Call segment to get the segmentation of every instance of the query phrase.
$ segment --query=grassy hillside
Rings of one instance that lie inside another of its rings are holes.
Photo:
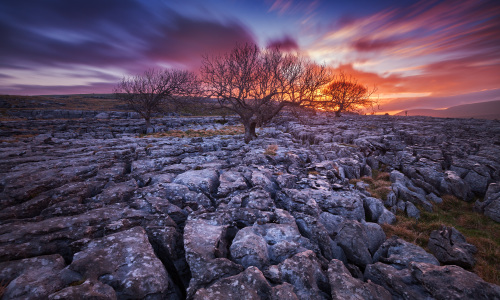
[[[395,115],[401,116],[405,116],[407,111],[408,116],[426,116],[446,118],[466,118],[489,119],[500,119],[500,100],[494,100],[496,101],[491,101],[455,106],[443,110],[423,109],[416,109],[412,110],[402,111]]]
[[[52,110],[56,109],[63,110],[78,110],[101,111],[129,111],[127,104],[115,98],[113,94],[75,94],[71,95],[52,95],[30,96],[6,95],[0,95],[0,115],[9,110]],[[231,111],[220,109],[215,101],[211,100],[205,100],[193,99],[179,105],[165,107],[163,111],[172,112],[176,112],[182,115],[202,116],[217,115],[230,115]]]

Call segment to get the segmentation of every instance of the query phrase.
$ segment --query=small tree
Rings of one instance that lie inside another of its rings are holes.
[[[325,71],[324,67],[315,65],[294,54],[281,52],[278,48],[261,50],[255,45],[246,44],[236,46],[231,52],[217,56],[203,56],[201,72],[202,87],[207,97],[212,97],[217,99],[221,107],[227,108],[238,115],[245,128],[245,142],[247,143],[256,137],[255,129],[270,121],[282,110],[285,105],[299,105],[305,101],[311,101],[316,95],[315,90],[320,82],[326,83],[325,79],[320,77],[322,72],[307,72],[314,67]],[[314,73],[317,76],[310,76]]]
[[[187,96],[195,95],[198,91],[198,84],[197,79],[194,73],[183,70],[171,69],[159,70],[151,69],[146,71],[142,74],[129,77],[123,77],[119,84],[114,88],[115,97],[126,102],[130,108],[141,115],[145,120],[147,128],[151,127],[151,118],[155,112],[161,112],[166,104],[172,104]]]
[[[377,102],[369,97],[376,91],[376,87],[369,91],[368,87],[361,85],[356,79],[342,72],[334,78],[322,91],[323,97],[321,100],[316,102],[316,108],[326,111],[334,111],[336,116],[339,117],[342,112],[357,111],[369,107],[373,108],[376,103]]]

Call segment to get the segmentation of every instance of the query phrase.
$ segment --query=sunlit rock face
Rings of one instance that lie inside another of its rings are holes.
[[[476,210],[499,222],[500,142],[500,122],[487,120],[376,116],[310,117],[304,125],[284,115],[268,127],[259,130],[257,139],[245,145],[242,135],[170,136],[157,134],[169,130],[215,130],[238,124],[233,117],[223,126],[213,118],[159,118],[151,121],[156,135],[142,135],[141,120],[128,113],[60,112],[30,114],[28,119],[1,121],[0,163],[0,280],[5,286],[4,299],[67,299],[79,296],[100,299],[248,299],[364,299],[468,297],[490,299],[500,298],[500,288],[463,269],[474,265],[474,251],[453,228],[444,228],[432,234],[432,253],[396,237],[386,239],[382,224],[396,222],[395,213],[399,211],[415,218],[434,208],[444,195],[451,194],[465,201],[485,198],[475,204]],[[387,172],[388,189],[372,194],[368,192],[369,185],[355,180],[382,171]]]

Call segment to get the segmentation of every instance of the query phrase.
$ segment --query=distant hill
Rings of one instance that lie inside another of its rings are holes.
[[[426,116],[446,118],[466,118],[489,119],[496,119],[500,120],[500,100],[496,100],[492,101],[484,102],[455,106],[451,107],[443,110],[427,109],[417,109],[402,111],[394,115],[401,116],[405,116],[405,112],[407,112],[408,116]]]

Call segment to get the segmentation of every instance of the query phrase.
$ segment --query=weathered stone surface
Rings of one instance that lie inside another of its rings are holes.
[[[88,279],[97,280],[112,287],[115,291],[118,298],[145,297],[165,297],[170,294],[175,294],[175,288],[169,276],[160,260],[156,256],[148,240],[146,233],[142,227],[134,227],[134,228],[91,241],[79,252],[75,254],[72,262],[67,268],[82,275],[82,279]]]
[[[343,216],[338,215],[334,215],[330,213],[326,212],[324,212],[320,214],[319,220],[323,225],[328,232],[328,233],[333,239],[337,235],[341,224],[345,219]]]
[[[453,227],[442,226],[439,230],[435,230],[431,232],[428,244],[429,249],[442,264],[457,265],[466,268],[472,268],[475,264],[475,260],[474,255],[477,251],[477,249],[474,245],[467,243],[465,237],[457,230]]]
[[[0,225],[0,261],[12,260],[24,257],[32,257],[41,255],[58,253],[67,258],[71,257],[72,253],[71,244],[75,241],[82,239],[102,236],[105,230],[110,233],[130,228],[141,224],[148,218],[147,214],[144,212],[128,208],[122,204],[115,204],[91,210],[76,216],[63,216],[51,218],[37,222],[19,222],[12,224],[8,224]]]
[[[417,219],[417,221],[420,217],[420,210],[411,202],[406,202],[405,209],[406,213],[408,217]]]
[[[315,251],[320,257],[324,257],[326,260],[330,260],[334,258],[346,261],[345,255],[341,247],[334,241],[330,237],[326,229],[321,222],[320,222],[315,218],[305,214],[296,213],[295,216],[297,226],[302,236],[306,237],[311,243],[311,245],[307,245],[306,247]]]
[[[366,220],[370,222],[378,222],[379,217],[380,217],[384,210],[384,206],[382,201],[379,199],[371,197],[366,197],[363,199],[363,203],[365,212]]]
[[[277,187],[277,185],[273,182],[270,180],[271,174],[268,173],[270,172],[254,171],[253,171],[251,175],[250,182],[252,186],[257,186],[262,188],[268,192],[272,194],[275,194]]]
[[[309,191],[302,191],[294,189],[283,189],[282,192],[278,195],[277,204],[280,207],[288,211],[293,212],[302,212],[314,216],[318,216],[321,211],[318,204]],[[328,197],[325,193],[324,197]]]
[[[384,208],[384,209],[377,221],[378,224],[394,224],[396,221],[396,217],[393,212],[390,211]]]
[[[410,269],[412,277],[436,299],[500,299],[500,286],[494,285],[483,281],[480,277],[457,266],[436,266],[431,264],[414,262],[410,264]]]
[[[217,171],[212,169],[205,169],[201,170],[191,170],[180,174],[174,179],[174,183],[182,184],[186,186],[191,190],[196,192],[203,193],[207,194],[216,193],[219,183],[219,175]]]
[[[277,224],[271,223],[255,226],[254,225],[254,230],[261,235],[267,244],[267,246],[270,262],[273,264],[277,264],[294,255],[297,253],[305,251],[311,247],[308,240],[303,237],[295,224]]]
[[[340,226],[339,232],[335,239],[335,240],[343,250],[349,262],[351,262],[359,266],[364,267],[368,264],[372,263],[372,256],[369,250],[370,244],[367,233],[364,228],[362,224],[356,221],[352,220],[348,220],[343,222]]]
[[[232,242],[230,249],[230,253],[233,260],[247,268],[250,266],[254,266],[260,269],[262,269],[269,264],[269,258],[267,244],[263,237],[254,233],[253,227],[247,227],[239,230]]]
[[[396,195],[398,199],[415,204],[421,205],[426,210],[431,212],[432,210],[432,204],[425,199],[425,194],[421,193],[418,193],[411,190],[410,189],[399,182],[392,184],[392,188]]]
[[[359,300],[370,299],[392,299],[391,294],[381,286],[370,282],[364,282],[351,276],[349,272],[342,262],[335,259],[329,262],[328,273],[329,281],[331,289],[332,299],[344,300],[345,299]]]
[[[404,269],[398,270],[392,266],[377,262],[377,263],[369,265],[365,268],[364,276],[365,280],[369,280],[375,284],[381,286],[392,294],[392,299],[434,299],[427,289],[413,278],[409,269]],[[444,281],[442,281],[443,285]]]
[[[371,254],[374,254],[381,245],[385,242],[386,238],[386,236],[382,228],[379,224],[375,223],[368,222],[364,222],[360,224],[363,226],[364,230],[366,233],[368,240],[367,239],[368,248]]]
[[[450,194],[455,196],[466,201],[472,201],[473,197],[470,186],[465,183],[455,172],[451,171],[445,171],[444,176],[440,184],[440,189],[441,193],[446,194]]]
[[[207,208],[212,206],[210,199],[204,194],[200,192],[191,191],[186,185],[174,183],[168,183],[162,185],[165,192],[164,196],[168,201],[177,206],[181,208],[185,208],[187,206],[194,210],[197,210],[202,207]]]
[[[192,276],[190,284],[189,292],[194,294],[199,287],[209,283],[217,279],[237,274],[244,270],[242,266],[231,261],[227,258],[227,245],[226,234],[227,226],[212,225],[205,220],[197,219],[199,220],[188,220],[184,230],[184,246],[186,253],[186,259],[191,270]]]
[[[194,300],[203,299],[228,299],[268,299],[272,300],[287,299],[298,299],[290,286],[285,287],[282,285],[272,287],[268,282],[260,270],[255,267],[248,267],[245,271],[239,274],[222,279],[218,281],[209,287],[200,289],[196,293],[193,298]]]
[[[392,279],[383,278],[395,299],[422,286],[410,273],[407,266],[412,261],[436,261],[407,245],[380,246],[384,236],[376,224],[393,223],[397,209],[409,213],[416,204],[429,211],[447,193],[466,200],[483,196],[486,182],[490,184],[484,201],[477,204],[477,209],[495,220],[500,221],[500,204],[496,182],[500,181],[500,144],[492,142],[491,137],[500,134],[500,123],[494,121],[351,115],[333,119],[321,113],[300,124],[286,116],[258,131],[259,138],[246,145],[239,135],[195,137],[137,136],[144,131],[143,123],[130,113],[106,112],[95,118],[99,112],[39,111],[22,110],[18,115],[27,119],[0,120],[0,262],[13,263],[46,255],[61,255],[66,263],[73,262],[76,253],[87,253],[97,259],[101,256],[85,248],[91,244],[104,245],[107,237],[128,231],[137,226],[144,228],[141,245],[150,245],[166,271],[167,293],[158,297],[182,298],[194,296],[199,289],[207,290],[230,277],[246,274],[260,283],[256,286],[268,286],[256,272],[242,272],[258,266],[272,289],[263,298],[329,298],[333,291],[328,280],[316,280],[317,290],[305,274],[314,274],[313,269],[321,270],[325,279],[328,262],[334,259],[342,260],[353,276],[363,281],[362,270],[372,268],[371,256],[391,269]],[[64,264],[47,272],[53,280],[49,282],[23,275],[11,276],[10,282],[23,281],[30,290],[45,291],[43,298],[69,298],[78,295],[101,298],[122,297],[106,276],[96,279],[86,278]],[[350,180],[382,169],[390,173],[394,188],[383,205],[370,198],[366,184],[350,185]],[[171,116],[152,119],[154,131],[224,128],[212,117],[179,118]],[[359,222],[359,229],[351,232],[365,238],[364,242],[347,234],[342,224],[349,220]],[[282,265],[295,259],[307,267],[303,275],[292,265]],[[274,144],[278,146],[277,155],[264,155],[265,148]],[[362,263],[353,264],[354,254],[366,253]],[[282,280],[288,268],[298,275]],[[45,267],[33,262],[32,274]],[[430,292],[420,292],[411,295],[424,299]],[[228,116],[229,124],[237,125],[236,118]],[[315,258],[304,259],[305,253],[314,253]],[[119,243],[124,249],[136,246]],[[54,293],[52,284],[61,285]],[[340,234],[343,246],[336,240]],[[350,249],[359,244],[360,249]]]
[[[431,193],[426,196],[426,199],[437,204],[443,203],[442,202],[443,200],[435,194],[433,193]]]
[[[464,179],[464,180],[470,187],[471,191],[477,195],[481,196],[485,194],[486,190],[487,190],[489,177],[483,176],[472,170],[467,173],[467,174]]]
[[[321,266],[314,252],[309,250],[304,252],[299,253],[288,259],[278,265],[279,275],[281,282],[288,282],[294,287],[294,291],[299,299],[328,299],[330,294],[328,278],[323,271]]]
[[[221,174],[219,179],[220,183],[217,194],[221,197],[224,197],[235,191],[239,190],[243,190],[247,188],[247,184],[244,177],[238,172],[232,171],[226,171]]]
[[[232,197],[227,206],[234,207],[243,207],[267,211],[275,209],[275,204],[271,197],[270,193],[264,190],[260,187],[255,187]]]
[[[490,218],[495,221],[500,223],[500,183],[491,183],[488,187],[487,191],[484,198],[484,202],[476,201],[475,206],[475,210],[483,213]]]
[[[63,288],[66,284],[60,274],[65,265],[64,260],[60,255],[49,255],[15,261],[0,263],[0,282],[7,284],[2,299],[41,299],[46,298],[51,294]]]
[[[88,279],[81,284],[67,287],[48,296],[48,300],[70,299],[94,299],[96,300],[117,299],[116,292],[112,287],[108,285],[92,279]]]
[[[394,236],[385,241],[376,252],[373,256],[373,262],[382,262],[390,265],[398,269],[403,269],[407,268],[410,262],[424,262],[440,266],[439,261],[431,254],[426,252],[425,250],[418,246],[407,242]]]

